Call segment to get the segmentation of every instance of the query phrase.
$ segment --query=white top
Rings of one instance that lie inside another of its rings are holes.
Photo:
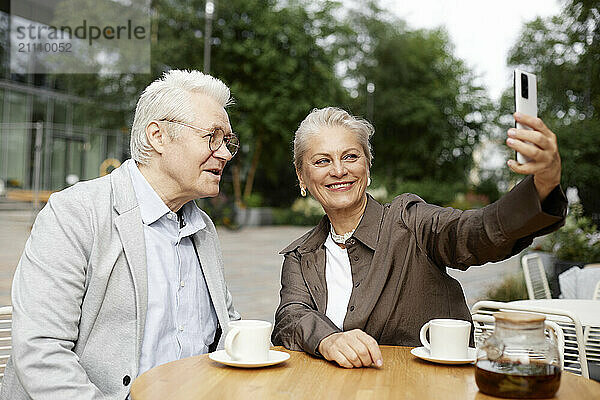
[[[343,330],[343,324],[347,311],[347,309],[353,286],[350,262],[347,251],[347,249],[341,249],[332,239],[329,234],[324,244],[326,249],[326,260],[325,275],[327,287],[327,298],[326,315],[339,329]]]
[[[139,366],[138,375],[156,366],[179,359],[205,353],[214,340],[217,324],[217,318],[191,237],[206,226],[195,203],[191,200],[182,207],[184,226],[180,227],[179,216],[168,208],[142,175],[133,161],[130,165],[130,173],[136,196],[138,200],[143,226],[146,249],[148,290],[147,309]]]

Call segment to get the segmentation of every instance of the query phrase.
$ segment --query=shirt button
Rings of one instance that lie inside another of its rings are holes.
[[[351,312],[354,311],[355,306],[354,308],[354,306],[350,306],[350,310]]]
[[[358,288],[360,286],[360,282],[356,282],[354,286],[356,287],[354,288]]]
[[[181,287],[185,287],[185,282],[183,281],[181,281],[180,284]]]
[[[179,326],[179,331],[182,332],[184,331],[184,326],[182,325]]]
[[[128,386],[131,380],[131,379],[129,375],[125,375],[127,376],[124,376],[122,381],[124,386]]]

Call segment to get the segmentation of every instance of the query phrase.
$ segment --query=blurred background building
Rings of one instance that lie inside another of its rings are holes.
[[[102,161],[112,158],[123,160],[128,150],[128,130],[111,126],[109,120],[116,111],[92,98],[85,98],[75,95],[70,88],[70,80],[62,79],[60,75],[34,74],[11,74],[9,62],[10,22],[8,2],[2,2],[0,14],[0,178],[7,188],[33,189],[37,169],[39,173],[39,189],[59,190],[67,186],[66,177],[73,174],[80,180],[99,177]],[[54,1],[39,0],[20,0],[41,11],[51,12]],[[91,107],[97,111],[93,115],[87,112]],[[36,164],[36,150],[39,154]]]

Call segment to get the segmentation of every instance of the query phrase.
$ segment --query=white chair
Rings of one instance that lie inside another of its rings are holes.
[[[525,278],[528,294],[530,299],[551,299],[551,295],[545,270],[541,258],[538,254],[529,254],[521,257],[521,262]]]
[[[12,346],[12,306],[4,306],[0,308],[0,385],[3,378],[6,365],[11,352]]]
[[[592,326],[594,327],[586,327],[584,334],[584,339],[586,346],[586,353],[589,361],[595,363],[600,364],[600,327]],[[598,281],[595,288],[593,296],[593,300],[600,300],[600,281]],[[598,307],[600,311],[600,302]]]
[[[481,345],[485,339],[493,333],[495,326],[495,320],[493,316],[482,314],[474,314],[472,317],[474,328],[474,334],[477,347]],[[560,360],[561,369],[564,369],[564,335],[561,327],[554,322],[546,320],[545,323],[545,335],[554,339],[553,334],[556,338]]]
[[[546,320],[555,323],[562,329],[564,346],[563,359],[564,370],[572,372],[583,376],[589,378],[586,350],[583,331],[581,323],[578,317],[574,314],[567,311],[538,307],[533,307],[493,301],[480,301],[473,306],[472,311],[475,320],[484,322],[475,325],[475,338],[478,345],[486,336],[484,335],[494,327],[479,316],[486,316],[491,317],[495,312],[502,311],[516,311],[540,313],[546,315]],[[479,336],[479,342],[476,340]]]

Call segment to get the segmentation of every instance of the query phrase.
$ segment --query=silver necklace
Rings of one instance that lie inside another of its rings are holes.
[[[353,234],[355,231],[355,229],[342,235],[340,235],[336,234],[334,229],[331,223],[330,224],[330,232],[332,239],[335,243],[341,244],[345,244],[346,240],[350,238]]]

